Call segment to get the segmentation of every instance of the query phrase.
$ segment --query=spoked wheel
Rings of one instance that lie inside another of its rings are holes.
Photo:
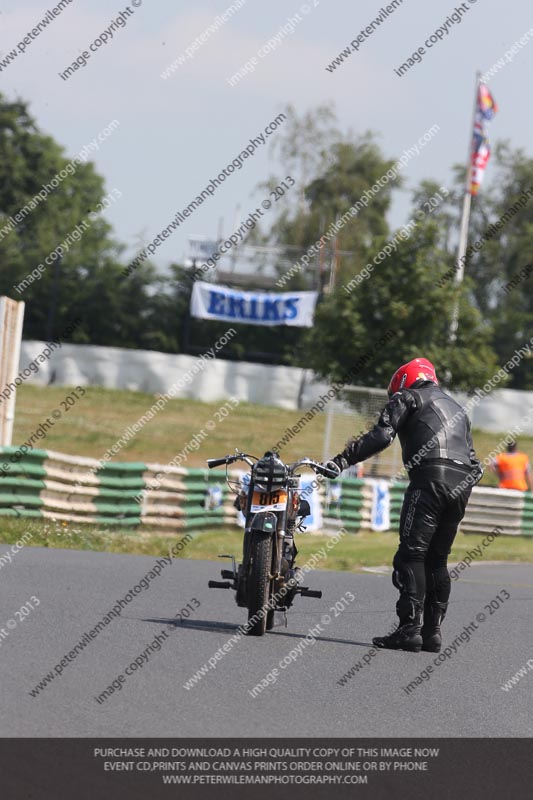
[[[270,575],[272,559],[272,536],[260,536],[255,534],[252,539],[250,551],[250,569],[248,578],[249,592],[248,620],[254,620],[247,628],[247,635],[254,636],[263,636],[268,628],[269,631],[273,627],[274,614],[273,610],[267,610],[267,604],[269,599]]]

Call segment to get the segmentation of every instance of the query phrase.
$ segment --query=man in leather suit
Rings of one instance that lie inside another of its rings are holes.
[[[389,399],[373,429],[358,438],[350,440],[343,451],[332,459],[341,471],[389,447],[397,433],[402,447],[402,458],[410,479],[401,511],[399,548],[393,559],[393,584],[401,592],[396,607],[399,623],[397,630],[389,635],[372,639],[376,647],[402,650],[439,652],[441,645],[440,626],[447,609],[451,584],[447,566],[447,560],[460,522],[464,515],[473,484],[478,482],[484,472],[474,452],[469,421],[464,409],[439,387],[434,367],[427,359],[417,358],[400,367],[394,374],[388,388]]]

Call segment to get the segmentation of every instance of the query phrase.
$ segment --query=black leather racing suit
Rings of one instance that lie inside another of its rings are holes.
[[[410,479],[405,495],[400,518],[400,544],[393,562],[393,584],[401,591],[396,610],[401,621],[411,619],[414,613],[438,603],[444,614],[450,594],[450,580],[447,568],[447,560],[460,522],[463,518],[472,487],[482,476],[483,470],[473,448],[469,420],[463,408],[432,381],[417,381],[413,386],[394,394],[381,413],[377,423],[371,431],[347,443],[345,450],[333,459],[341,469],[364,460],[390,446],[397,433],[401,443],[403,461]]]

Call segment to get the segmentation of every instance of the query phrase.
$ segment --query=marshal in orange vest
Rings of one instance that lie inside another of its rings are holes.
[[[498,476],[499,480],[499,488],[512,489],[523,491],[531,490],[530,469],[529,460],[527,455],[509,447],[508,452],[499,454],[494,460],[494,470]]]

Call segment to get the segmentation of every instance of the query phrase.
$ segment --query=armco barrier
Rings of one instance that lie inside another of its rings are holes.
[[[526,493],[517,491],[482,487],[474,487],[467,508],[464,520],[461,524],[461,530],[466,533],[486,533],[496,526],[501,527],[502,533],[510,535],[528,535],[522,524],[524,507],[526,500]]]
[[[50,451],[32,449],[22,456],[16,447],[0,447],[0,515],[44,518],[128,528],[137,528],[142,525],[166,532],[204,528],[235,526],[237,517],[232,495],[226,485],[223,474],[203,469],[191,469],[139,462],[109,463],[102,466],[96,459],[72,456]],[[498,524],[504,534],[533,536],[533,494],[482,487],[474,487],[460,530],[466,533],[488,533]],[[345,527],[351,534],[371,527],[373,485],[371,480],[349,477],[336,482],[341,497],[321,488],[319,494],[324,520],[323,529],[327,531]],[[397,531],[406,483],[399,482],[390,485],[390,529]],[[211,507],[208,500],[214,490],[220,497]]]
[[[522,518],[521,525],[523,535],[533,536],[533,494],[527,494],[524,498],[524,504],[522,512]]]
[[[222,477],[205,470],[141,463],[108,463],[102,466],[95,458],[75,457],[51,451],[32,449],[22,456],[16,447],[2,447],[0,451],[0,515],[51,518],[62,521],[88,523],[130,528],[146,525],[168,531],[235,524],[236,512],[232,504],[233,497],[229,492]],[[206,502],[210,489],[219,486],[223,504],[211,509]]]
[[[332,499],[330,494],[326,493],[321,498],[323,506],[324,526],[326,530],[334,530],[343,526],[350,533],[356,533],[362,529],[370,529],[370,523],[373,491],[371,483],[362,479],[351,478],[339,479],[336,483],[340,491],[340,496],[338,500]]]
[[[529,493],[485,487],[474,487],[460,529],[464,533],[488,534],[495,526],[501,527],[503,534],[533,536],[533,495]],[[343,526],[350,532],[356,532],[361,529],[371,529],[372,489],[371,481],[350,478],[340,481],[341,497],[337,502],[325,505],[325,527],[332,529]],[[407,481],[390,484],[390,530],[398,530],[404,494],[407,487]]]
[[[407,487],[407,482],[396,482],[390,486],[390,522],[391,528],[397,530],[399,526],[401,509],[403,501],[404,494]]]

